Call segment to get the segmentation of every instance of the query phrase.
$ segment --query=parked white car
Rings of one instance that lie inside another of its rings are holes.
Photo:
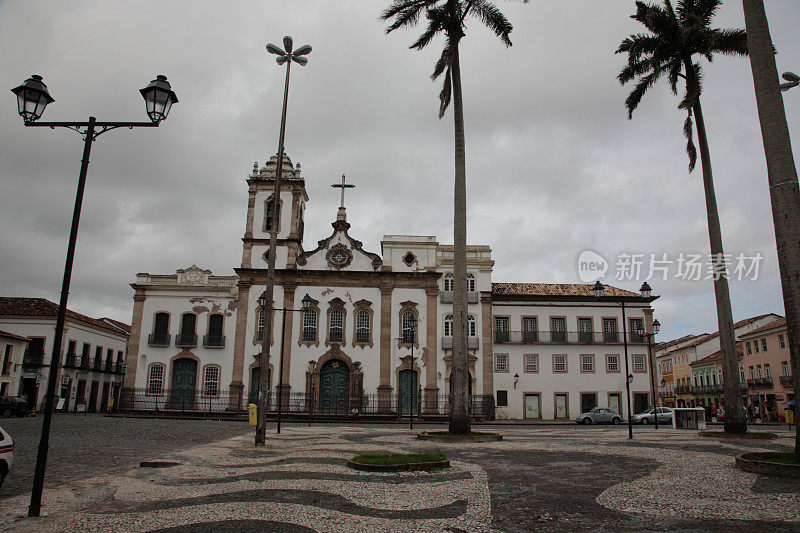
[[[633,423],[640,424],[651,424],[655,422],[654,408],[651,408],[633,417]],[[658,422],[665,424],[672,424],[673,412],[671,408],[667,407],[657,407],[657,412]]]
[[[13,444],[13,440],[9,434],[0,426],[0,486],[2,486],[3,482],[9,471],[13,463],[13,452],[14,448]]]

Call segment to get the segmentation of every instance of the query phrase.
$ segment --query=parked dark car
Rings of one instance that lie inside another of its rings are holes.
[[[0,413],[3,417],[20,416],[18,417],[29,416],[31,411],[28,402],[24,398],[17,396],[0,396]]]

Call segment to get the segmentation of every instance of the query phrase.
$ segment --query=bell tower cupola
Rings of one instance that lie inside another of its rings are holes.
[[[302,251],[302,243],[304,228],[303,217],[306,203],[308,199],[300,163],[293,164],[290,158],[284,152],[282,166],[280,192],[277,213],[274,213],[274,198],[277,169],[277,154],[272,156],[259,170],[258,162],[254,164],[252,172],[247,179],[248,187],[248,207],[245,233],[243,239],[243,247],[242,268],[267,268],[270,233],[273,224],[278,224],[276,268],[296,268],[296,258]]]

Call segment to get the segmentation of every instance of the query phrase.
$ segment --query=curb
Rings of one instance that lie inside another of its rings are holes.
[[[395,472],[408,471],[427,470],[448,468],[450,465],[450,460],[437,461],[433,462],[413,463],[405,463],[393,465],[378,465],[359,463],[354,462],[348,459],[347,466],[357,470],[375,472]]]
[[[800,465],[780,463],[760,460],[755,460],[747,458],[753,454],[749,453],[737,455],[735,459],[737,467],[745,471],[755,473],[783,477],[800,478]]]
[[[467,442],[479,443],[490,442],[495,442],[503,440],[503,435],[497,434],[473,435],[446,436],[426,433],[418,433],[416,437],[417,440],[424,440],[440,442],[460,443]]]

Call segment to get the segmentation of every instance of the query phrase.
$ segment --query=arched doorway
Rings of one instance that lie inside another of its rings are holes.
[[[194,409],[197,369],[197,360],[186,358],[180,358],[173,361],[171,391],[171,407],[175,409]]]
[[[256,366],[251,369],[250,386],[248,396],[248,402],[257,405],[260,392],[260,367]],[[268,367],[267,372],[267,380],[268,390],[270,390],[271,380],[270,370]],[[267,403],[269,406],[269,398],[267,398]]]
[[[418,405],[418,378],[416,370],[407,369],[399,372],[399,385],[401,401],[401,413],[405,415],[416,412]]]
[[[347,414],[349,401],[349,370],[347,365],[343,362],[337,359],[332,359],[323,364],[320,374],[319,409],[323,413]]]

